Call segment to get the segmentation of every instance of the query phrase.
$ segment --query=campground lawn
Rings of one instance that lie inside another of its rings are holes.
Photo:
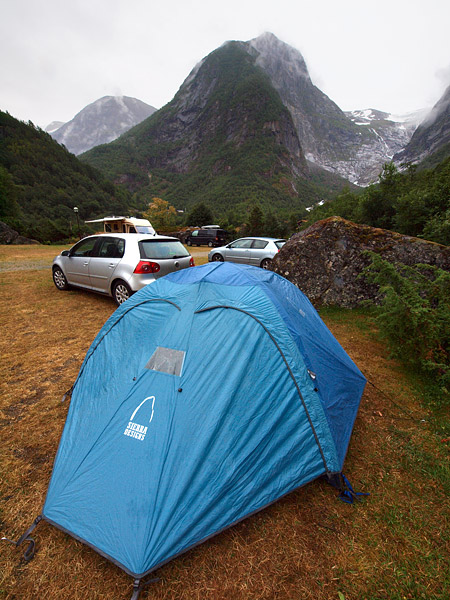
[[[377,338],[373,318],[364,311],[329,309],[320,312],[326,323],[368,379],[346,461],[345,472],[357,491],[371,492],[362,502],[352,506],[339,501],[335,490],[319,479],[171,562],[154,573],[161,580],[145,589],[140,598],[156,600],[447,600],[450,596],[450,434],[443,434],[411,375],[397,362],[389,359],[384,345]],[[99,329],[115,309],[112,299],[81,291],[58,292],[52,283],[50,265],[61,246],[0,246],[0,323],[1,329],[0,430],[0,536],[17,540],[41,511],[57,447],[69,406],[60,399],[74,381],[87,350]],[[131,598],[132,578],[91,549],[43,521],[33,533],[37,546],[35,558],[27,564],[21,559],[26,546],[17,548],[3,541],[0,546],[0,599],[5,600],[117,600]],[[197,265],[207,261],[207,250],[190,248]],[[208,359],[199,355],[199,363]]]

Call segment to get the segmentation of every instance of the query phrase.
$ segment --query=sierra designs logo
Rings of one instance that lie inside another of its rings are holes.
[[[142,401],[134,411],[131,416],[127,426],[124,432],[124,435],[134,438],[138,440],[143,441],[145,438],[148,429],[148,425],[138,424],[135,420],[136,415],[141,408],[147,401],[151,401],[151,414],[149,419],[148,424],[150,424],[154,416],[154,412],[155,396],[149,396]]]

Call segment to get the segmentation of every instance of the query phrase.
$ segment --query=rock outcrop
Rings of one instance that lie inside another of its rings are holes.
[[[378,287],[370,283],[361,274],[371,261],[365,251],[372,251],[391,263],[399,263],[410,266],[421,263],[428,264],[450,271],[450,247],[389,231],[356,224],[339,217],[331,217],[314,224],[305,230],[293,236],[285,245],[272,262],[272,270],[288,279],[303,291],[314,304],[338,305],[345,307],[353,307],[365,300],[378,300]]]
[[[0,221],[0,244],[4,245],[8,245],[12,244],[16,245],[23,244],[39,244],[39,242],[22,236],[16,231],[11,228],[5,223]]]

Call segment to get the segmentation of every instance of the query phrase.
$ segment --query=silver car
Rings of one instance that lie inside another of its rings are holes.
[[[134,293],[146,285],[171,272],[194,266],[194,260],[178,239],[159,235],[152,236],[143,234],[117,233],[119,234],[103,234],[86,237],[76,244],[69,250],[65,250],[54,259],[52,267],[54,282],[58,290],[65,290],[72,286],[86,289],[112,296],[116,303],[120,305]]]
[[[243,263],[261,267],[267,269],[269,266],[273,257],[277,254],[287,240],[267,237],[245,237],[234,241],[222,247],[216,248],[208,254],[208,262],[223,261],[229,261],[237,263]]]

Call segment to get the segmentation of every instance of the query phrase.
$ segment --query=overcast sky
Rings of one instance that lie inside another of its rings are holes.
[[[3,0],[0,22],[0,108],[17,118],[31,121],[44,128],[53,120],[67,121],[88,104],[106,95],[132,96],[158,108],[169,102],[196,63],[227,40],[249,40],[268,30],[301,52],[306,62],[313,82],[344,110],[369,107],[396,113],[403,113],[434,105],[450,82],[450,2],[445,0],[320,0],[170,0],[166,2],[151,0]]]

